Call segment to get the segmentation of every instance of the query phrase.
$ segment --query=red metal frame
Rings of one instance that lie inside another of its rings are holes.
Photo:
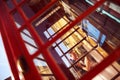
[[[16,0],[13,0],[15,7],[18,11],[22,17],[25,22],[25,24],[19,29],[17,29],[13,21],[13,20],[10,15],[11,11],[10,13],[9,11],[5,5],[6,4],[2,1],[0,1],[0,15],[3,15],[1,16],[0,17],[0,28],[4,44],[8,58],[10,64],[15,80],[19,80],[19,76],[17,68],[17,62],[21,56],[24,57],[28,65],[28,71],[24,73],[24,76],[26,80],[41,80],[40,75],[39,75],[33,62],[34,57],[35,59],[41,52],[44,57],[47,63],[51,69],[57,80],[67,80],[66,76],[64,74],[59,67],[53,57],[52,57],[47,49],[58,39],[65,33],[69,30],[84,18],[94,11],[97,8],[107,0],[101,0],[98,2],[93,6],[89,8],[83,13],[79,16],[63,30],[60,32],[52,39],[46,43],[43,43],[43,42],[38,35],[30,23],[35,19],[42,14],[53,5],[57,2],[57,0],[53,0],[47,5],[32,17],[33,18],[28,19],[20,7],[20,6],[21,5],[17,4]],[[119,48],[116,50],[110,55],[106,58],[92,70],[87,73],[86,75],[81,78],[81,80],[90,80],[99,73],[103,70],[114,61],[120,58],[120,48]],[[39,48],[37,52],[32,55],[29,54],[20,35],[20,32],[24,29],[28,29],[28,30],[31,34],[33,37],[33,38],[37,44]],[[24,1],[20,3],[21,4],[25,2],[26,1],[22,0]],[[14,10],[13,8],[12,12]]]
[[[25,79],[28,80],[32,79],[39,80],[40,80],[40,78],[39,74],[35,74],[38,73],[31,58],[30,57],[30,56],[27,50],[21,37],[20,38],[20,33],[18,32],[16,27],[12,19],[8,13],[8,11],[6,7],[5,6],[5,2],[4,4],[1,0],[0,4],[1,3],[0,11],[4,11],[4,13],[2,12],[0,12],[0,15],[2,15],[0,18],[1,19],[1,23],[2,25],[0,27],[2,35],[4,42],[3,40],[5,48],[7,52],[8,59],[10,60],[11,67],[15,80],[19,80],[18,73],[19,75],[18,71],[19,72],[17,69],[17,61],[18,61],[20,57],[25,57],[29,67],[28,66],[29,70],[29,71],[25,73],[24,74]],[[4,20],[5,18],[5,22]],[[3,37],[4,36],[6,37]],[[9,51],[11,52],[8,52]]]
[[[49,7],[53,5],[57,2],[57,0],[53,0],[41,10],[34,16],[28,21],[27,17],[25,16],[23,12],[20,8],[21,7],[17,6],[17,4],[15,0],[14,0],[14,4],[16,5],[18,11],[21,15],[25,21],[27,26],[27,28],[31,33],[33,36],[34,40],[38,43],[39,47],[39,51],[41,51],[37,54],[44,53],[46,53],[42,55],[45,57],[46,61],[51,68],[51,69],[56,77],[58,79],[62,80],[66,79],[66,78],[63,72],[62,72],[57,64],[50,54],[47,50],[47,47],[44,47],[43,44],[42,40],[40,40],[40,39],[36,32],[30,24],[31,23],[28,23],[32,21],[40,15],[44,13],[46,10],[47,9],[51,8]],[[38,56],[36,56],[31,59],[34,59],[36,57]],[[24,29],[25,25],[24,27],[21,28]],[[57,73],[59,74],[56,74]]]

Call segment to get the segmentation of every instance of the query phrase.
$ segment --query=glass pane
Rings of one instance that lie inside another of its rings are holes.
[[[68,49],[63,42],[58,45],[60,48],[64,53],[68,51]]]
[[[80,73],[79,74],[83,75],[84,74],[93,68],[97,63],[94,58],[90,55],[84,56],[85,57],[81,57],[74,51],[76,50],[72,50],[69,52],[69,56],[67,56],[69,59],[71,63],[72,64],[73,64],[76,71]]]
[[[60,49],[61,48],[55,47],[56,52],[60,55],[58,56],[62,56],[63,54]]]
[[[64,40],[66,41],[62,42],[66,45],[67,48],[68,46],[68,50],[69,49],[75,45],[76,43],[77,45],[77,43],[73,35],[70,36]]]
[[[86,33],[82,31],[81,27],[80,29],[78,29],[79,34],[83,37],[87,36],[86,35]]]
[[[48,76],[42,76],[42,80],[56,80],[55,77],[51,76],[47,77]]]
[[[36,44],[32,38],[28,36],[23,33],[21,33],[23,40],[27,42],[27,41],[33,44],[33,46],[36,46]]]
[[[26,43],[25,44],[25,45],[29,53],[31,54],[35,53],[38,49]]]
[[[69,37],[71,33],[72,36],[73,32],[75,32],[75,31],[72,27],[69,31],[64,34],[61,38],[63,39],[67,37],[68,35]]]
[[[52,28],[48,28],[47,30],[51,36],[52,35],[55,33],[53,29]]]
[[[83,44],[83,46],[85,50],[89,52],[93,47],[86,41],[84,39]]]
[[[16,12],[12,14],[13,16],[14,21],[17,27],[18,28],[22,27],[21,26],[24,22],[20,14],[16,11]]]
[[[103,57],[107,57],[108,55],[108,54],[102,47],[98,46],[96,49]]]
[[[67,57],[62,57],[62,61],[63,60],[65,65],[68,67],[70,67],[70,63],[69,62],[66,58]]]
[[[89,36],[85,39],[93,46],[94,46],[98,45],[97,41],[93,38]]]
[[[45,30],[44,34],[48,40],[49,37],[50,39],[50,36],[48,32],[46,31]]]
[[[36,67],[38,71],[42,78],[42,80],[56,80],[51,70],[47,64],[43,56],[41,54],[33,60]]]
[[[93,59],[95,61],[98,63],[99,63],[104,59],[102,55],[101,57],[101,54],[95,50],[94,50],[90,52],[90,55]]]
[[[37,46],[35,41],[34,41],[32,36],[28,30],[26,29],[24,29],[22,33],[21,31],[22,40],[23,39],[27,49],[30,54],[31,54],[35,53],[38,49],[38,46]]]
[[[24,12],[28,18],[32,17],[35,13],[34,12],[29,5],[25,3],[22,7],[22,8]]]
[[[113,66],[108,66],[108,67],[96,76],[91,80],[95,80],[99,78],[99,79],[106,80],[112,80],[112,78],[116,75],[117,75],[118,72],[116,70]]]
[[[59,43],[63,40],[59,39],[55,42],[58,43]]]
[[[35,59],[34,62],[35,64],[38,68],[40,74],[52,74],[52,73],[47,64],[47,63],[38,59]]]
[[[77,74],[77,72],[74,68],[70,68],[71,73],[72,73],[76,80],[79,80],[81,76],[78,72]]]
[[[54,25],[51,26],[55,32],[56,32],[66,26],[68,23],[65,17],[66,16],[63,17],[57,21]]]

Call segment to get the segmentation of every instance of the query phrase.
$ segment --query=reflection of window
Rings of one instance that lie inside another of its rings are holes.
[[[114,20],[117,21],[118,23],[120,23],[120,20],[117,17],[119,17],[119,16],[117,16],[120,13],[118,12],[119,10],[116,10],[116,9],[119,9],[119,6],[115,5],[114,3],[110,3],[110,5],[108,6],[106,5],[106,3],[104,3],[104,5],[102,5],[102,7],[100,7],[96,11],[100,11],[103,14],[107,15],[109,17]],[[90,4],[90,5],[94,5],[94,3],[91,0],[85,0],[88,4]],[[112,7],[113,5],[114,7]],[[105,6],[105,8],[104,7]],[[107,7],[107,9],[106,8]],[[114,12],[114,14],[113,13]],[[115,8],[116,7],[116,8]],[[109,8],[109,9],[108,8]],[[107,9],[108,9],[108,10]]]
[[[68,22],[68,21],[65,16],[59,20],[53,25],[52,26],[53,30],[56,32],[62,28],[69,23]]]
[[[60,43],[59,46],[62,51],[65,52],[68,50],[67,47],[63,44],[65,43]]]
[[[81,45],[82,46],[78,47],[79,51],[82,53],[86,53],[88,51]]]
[[[18,28],[23,24],[23,20],[19,13],[16,11],[12,14],[13,16],[13,18],[15,23]]]
[[[60,55],[58,56],[62,56],[63,54],[59,48],[60,47],[55,47],[56,52]]]
[[[38,57],[34,59],[34,64],[35,62],[36,67],[42,78],[42,80],[52,80],[50,79],[55,80],[54,76],[52,72],[44,59],[42,55],[39,55]]]
[[[62,57],[62,59],[67,67],[70,67],[70,64],[66,57]]]

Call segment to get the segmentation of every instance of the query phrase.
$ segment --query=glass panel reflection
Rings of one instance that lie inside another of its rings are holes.
[[[105,69],[92,79],[93,80],[99,79],[106,80],[119,80],[120,79],[119,74],[120,74],[120,70],[119,71],[118,66],[120,69],[120,66],[117,62],[116,64],[116,61],[112,63],[112,64],[105,68]]]
[[[18,29],[19,28],[21,27],[21,24],[22,26],[24,22],[20,14],[16,11],[12,14],[13,16],[13,18],[15,23]]]
[[[46,62],[43,56],[41,55],[40,55],[34,59],[34,62],[37,69],[42,78],[42,80],[56,80],[52,72]]]
[[[33,37],[27,29],[25,29],[21,32],[21,36],[27,49],[30,54],[34,54],[38,49],[37,43],[34,41]]]

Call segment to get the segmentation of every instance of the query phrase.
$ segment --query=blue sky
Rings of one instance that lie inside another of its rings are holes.
[[[7,58],[5,52],[2,41],[1,34],[0,35],[0,80],[4,80],[6,78],[10,76],[10,69]]]

